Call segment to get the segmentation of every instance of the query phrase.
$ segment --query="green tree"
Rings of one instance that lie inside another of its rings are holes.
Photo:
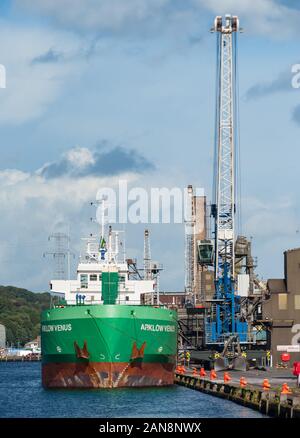
[[[7,343],[17,345],[18,342],[21,346],[27,342],[35,338],[40,332],[40,316],[41,312],[50,306],[50,293],[34,293],[27,290],[18,288],[11,286],[0,286],[0,324],[3,324],[6,328]]]

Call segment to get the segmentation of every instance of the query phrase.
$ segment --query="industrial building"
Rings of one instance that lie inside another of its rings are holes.
[[[207,224],[208,226],[207,215],[207,205],[206,196],[197,194],[192,185],[188,185],[187,190],[186,218],[185,227],[185,291],[194,305],[205,302],[205,295],[209,290],[213,296],[214,282],[212,273],[208,272],[207,267],[199,263],[199,243],[203,241],[207,238],[208,233]]]
[[[267,292],[263,306],[263,323],[269,327],[271,338],[271,349],[273,361],[273,366],[281,364],[282,353],[289,353],[292,361],[300,361],[300,248],[295,248],[284,252],[284,278],[280,279],[269,279],[267,283]]]

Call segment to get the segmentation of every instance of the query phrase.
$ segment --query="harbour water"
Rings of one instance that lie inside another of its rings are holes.
[[[194,418],[198,417],[207,418],[253,418],[264,417],[260,413],[226,400],[221,399],[182,387],[174,385],[168,388],[97,390],[46,390],[41,387],[40,369],[42,365],[38,362],[27,362],[9,363],[1,362],[0,367],[0,417],[38,417],[42,418],[55,417],[82,417],[103,418],[138,417],[157,418],[169,417]]]

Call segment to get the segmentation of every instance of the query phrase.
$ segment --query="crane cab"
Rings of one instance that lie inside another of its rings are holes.
[[[198,260],[199,264],[204,265],[213,265],[214,261],[214,244],[212,240],[206,240],[201,240],[197,241],[198,256]]]

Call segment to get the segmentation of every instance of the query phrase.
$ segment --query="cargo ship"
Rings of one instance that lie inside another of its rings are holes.
[[[154,300],[158,296],[154,279],[149,275],[141,275],[137,269],[132,269],[133,259],[126,259],[124,244],[120,239],[119,232],[115,232],[108,226],[107,235],[103,225],[99,236],[90,236],[85,241],[85,252],[80,256],[76,280],[51,280],[50,285],[52,294],[56,296],[56,304],[42,313],[41,324],[42,370],[42,383],[45,388],[105,388],[163,386],[172,385],[177,352],[177,312],[162,306]],[[149,305],[142,304],[144,296],[151,297]]]

